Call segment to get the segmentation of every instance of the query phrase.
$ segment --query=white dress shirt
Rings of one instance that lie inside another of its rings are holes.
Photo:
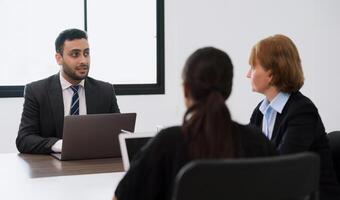
[[[64,109],[64,116],[70,115],[70,111],[72,100],[73,94],[73,90],[69,87],[73,85],[70,83],[59,73],[60,82],[62,90]],[[79,115],[86,115],[87,113],[86,102],[84,85],[86,80],[82,80],[78,85],[80,86],[79,89],[78,93],[79,97]],[[53,152],[61,152],[62,148],[62,140],[58,140],[51,148]]]
[[[70,115],[70,111],[73,94],[73,90],[69,87],[73,85],[70,83],[59,73],[60,78],[60,82],[62,90],[63,99],[64,107],[64,116]],[[85,80],[83,80],[77,85],[81,86],[79,88],[78,95],[79,93],[79,115],[86,115],[87,113],[86,106],[86,102],[84,84]]]

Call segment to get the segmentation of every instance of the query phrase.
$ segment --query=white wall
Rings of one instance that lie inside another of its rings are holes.
[[[283,1],[268,0],[165,0],[165,55],[166,95],[128,96],[119,96],[118,101],[122,112],[138,112],[136,131],[142,131],[155,130],[155,125],[172,125],[181,123],[184,111],[183,98],[181,87],[181,72],[184,61],[191,52],[200,47],[208,45],[212,45],[227,51],[233,61],[235,69],[233,93],[228,103],[232,113],[233,118],[242,123],[247,123],[252,110],[263,96],[251,92],[249,80],[245,79],[245,74],[248,69],[248,58],[251,46],[264,37],[278,33],[283,33],[292,38],[300,50],[306,81],[302,91],[313,100],[319,109],[322,118],[326,127],[327,131],[340,130],[338,123],[340,116],[340,106],[337,102],[340,97],[337,81],[340,70],[338,62],[340,41],[340,15],[338,11],[340,7],[340,1],[334,0],[289,0]],[[23,102],[23,98],[5,98],[0,100],[0,132],[1,136],[0,145],[0,152],[16,152],[14,141],[17,133]]]

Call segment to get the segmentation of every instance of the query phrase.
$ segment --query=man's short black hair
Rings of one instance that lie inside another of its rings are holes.
[[[77,29],[68,29],[61,32],[56,39],[55,44],[55,48],[56,52],[62,54],[63,52],[64,42],[67,40],[71,41],[75,39],[86,39],[87,41],[87,34],[85,31]]]

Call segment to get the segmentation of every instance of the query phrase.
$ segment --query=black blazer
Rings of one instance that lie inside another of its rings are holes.
[[[17,138],[16,139],[16,145],[19,152],[24,153],[30,153],[47,154],[52,152],[51,148],[54,143],[62,137],[64,114],[64,109],[62,91],[60,83],[59,74],[56,74],[45,79],[28,84],[25,88],[25,98],[21,121]],[[109,113],[115,113],[120,112],[119,109],[113,87],[113,85],[87,77],[84,84],[87,112],[88,114]]]
[[[158,134],[140,150],[133,159],[129,169],[116,188],[115,195],[118,200],[170,200],[172,195],[173,185],[176,176],[181,168],[193,159],[188,155],[188,138],[185,138],[181,127],[177,126],[164,129]],[[234,148],[237,158],[263,157],[276,155],[277,153],[275,149],[270,142],[258,129],[242,125],[232,122],[231,125],[233,133],[233,139],[235,144]]]
[[[320,200],[329,199],[340,199],[340,187],[337,182],[332,160],[330,149],[324,126],[317,109],[311,100],[299,92],[296,92],[291,94],[281,114],[277,113],[272,135],[271,141],[278,150],[280,154],[287,154],[305,151],[312,151],[318,154],[321,160],[320,183]],[[260,103],[255,109],[251,117],[250,123],[260,128],[262,127],[262,123],[263,115],[259,109]]]

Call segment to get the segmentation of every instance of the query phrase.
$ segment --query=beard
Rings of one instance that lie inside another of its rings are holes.
[[[62,69],[64,73],[65,74],[71,79],[76,81],[80,81],[84,79],[88,76],[89,70],[89,65],[82,65],[79,67],[85,67],[87,70],[85,74],[78,74],[76,70],[73,69],[66,64],[64,63],[63,67],[62,68]]]

